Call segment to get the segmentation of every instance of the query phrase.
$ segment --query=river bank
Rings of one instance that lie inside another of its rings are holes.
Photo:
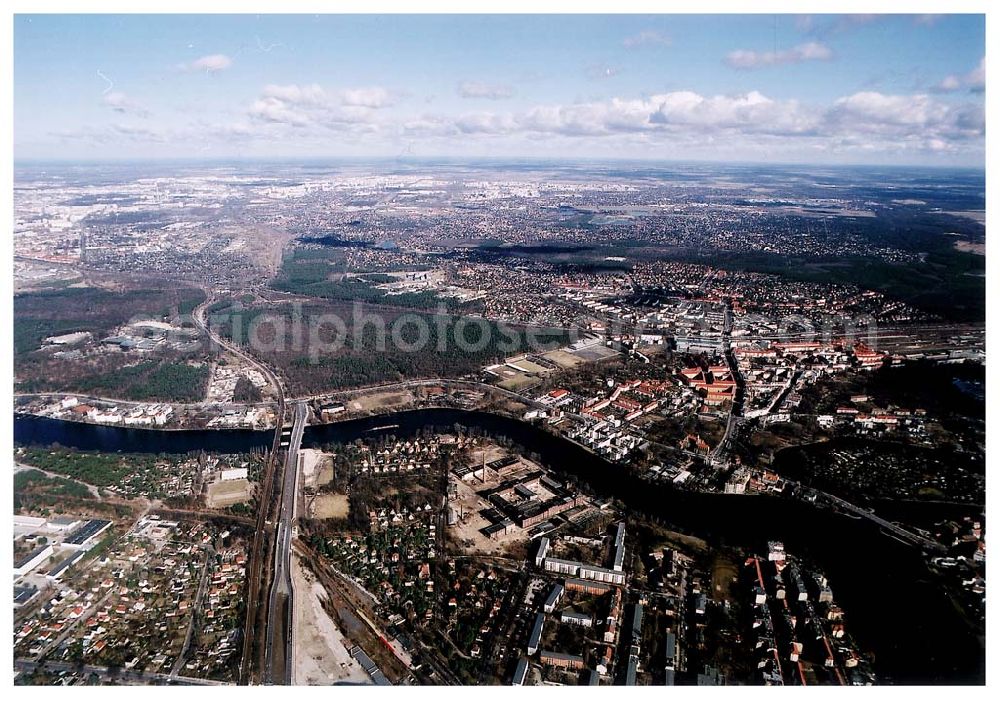
[[[714,544],[761,551],[770,539],[784,540],[788,549],[814,561],[826,572],[839,602],[843,603],[858,641],[872,653],[881,680],[898,683],[978,683],[985,679],[985,651],[929,569],[920,551],[882,533],[876,525],[802,502],[777,496],[695,493],[650,483],[568,441],[524,421],[485,412],[441,408],[413,410],[306,427],[303,446],[317,448],[326,444],[390,435],[405,437],[435,428],[452,431],[456,425],[509,439],[531,454],[595,494],[621,500],[629,509],[644,512],[678,531],[699,536]],[[15,417],[14,442],[62,445],[87,450],[154,452],[185,452],[195,450],[238,452],[271,445],[273,431],[199,430],[164,433],[134,429],[77,424],[22,415]]]

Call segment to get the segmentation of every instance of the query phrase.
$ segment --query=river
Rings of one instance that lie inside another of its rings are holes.
[[[385,435],[409,436],[430,427],[450,428],[457,424],[509,438],[553,468],[587,483],[596,493],[620,499],[631,508],[657,516],[680,531],[701,536],[713,544],[763,550],[768,539],[782,540],[790,551],[815,561],[827,575],[837,600],[846,610],[848,628],[872,655],[880,681],[896,683],[982,683],[985,678],[985,650],[926,567],[921,552],[882,533],[875,524],[783,497],[691,493],[643,481],[575,444],[522,421],[483,412],[448,409],[423,409],[307,427],[302,446],[311,447]],[[53,444],[87,450],[138,452],[182,452],[195,451],[240,452],[271,445],[272,431],[226,430],[161,431],[98,426],[15,414],[14,435],[15,443]]]

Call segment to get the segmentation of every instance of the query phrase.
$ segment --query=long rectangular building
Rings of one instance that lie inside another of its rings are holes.
[[[540,645],[542,633],[544,625],[544,618],[543,614],[539,612],[536,616],[526,649],[529,656],[534,655],[538,650]]]
[[[111,526],[112,522],[108,520],[96,519],[91,519],[70,534],[63,542],[63,546],[82,546],[87,542],[97,537]]]
[[[522,656],[518,660],[511,683],[512,686],[523,686],[525,681],[529,662],[527,658]]]
[[[550,613],[554,612],[555,608],[562,596],[565,588],[562,584],[556,583],[548,595],[543,608],[546,613]]]
[[[615,542],[613,570],[619,572],[623,571],[625,551],[625,524],[623,520],[617,524]]]
[[[552,666],[571,669],[582,669],[584,666],[584,661],[582,657],[575,655],[552,651],[543,650],[540,655],[540,659],[543,664]]]

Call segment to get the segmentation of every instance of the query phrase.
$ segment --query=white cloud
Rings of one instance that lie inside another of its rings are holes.
[[[161,130],[143,126],[120,124],[114,124],[111,128],[117,134],[134,140],[160,143],[165,143],[170,135]]]
[[[651,144],[713,144],[717,149],[730,142],[746,147],[757,141],[776,144],[785,139],[784,148],[879,150],[883,149],[949,151],[978,148],[985,131],[983,109],[976,105],[952,105],[937,101],[928,95],[889,95],[868,91],[846,96],[826,107],[804,105],[794,100],[775,100],[755,91],[737,95],[704,95],[691,91],[678,91],[637,99],[616,99],[567,105],[541,105],[520,113],[475,112],[452,119],[423,120],[415,131],[445,135],[452,129],[463,134],[533,138],[546,135],[573,138],[635,137],[649,139]]]
[[[962,88],[962,81],[960,77],[956,75],[948,75],[933,88],[938,92],[952,92]]]
[[[760,52],[752,50],[738,50],[730,52],[726,57],[726,63],[736,69],[754,69],[774,65],[800,63],[805,61],[818,60],[830,60],[833,56],[832,50],[824,44],[817,42],[807,42],[785,50]]]
[[[302,126],[308,124],[312,121],[308,113],[299,109],[295,105],[272,96],[265,96],[253,102],[247,113],[253,118],[268,122]]]
[[[494,84],[476,81],[466,81],[459,84],[457,88],[457,92],[461,97],[469,99],[484,99],[497,100],[506,99],[512,97],[514,93],[513,87],[509,85],[500,83]]]
[[[458,128],[465,133],[481,132],[493,134],[519,132],[549,133],[570,136],[599,136],[624,133],[691,132],[705,133],[713,131],[736,130],[745,132],[790,135],[807,133],[816,127],[819,114],[801,107],[796,101],[774,101],[756,91],[736,96],[704,96],[691,91],[677,91],[639,99],[612,98],[606,101],[561,105],[541,105],[519,114],[500,114],[485,112],[463,115],[458,121]]]
[[[390,94],[386,89],[381,87],[365,87],[361,88],[350,89],[342,91],[340,95],[341,104],[349,106],[372,108],[376,109],[391,105]]]
[[[233,145],[306,151],[333,143],[383,145],[399,138],[422,140],[425,149],[475,153],[477,139],[495,153],[547,152],[709,158],[731,157],[802,158],[812,154],[836,155],[836,159],[881,158],[893,161],[919,157],[936,163],[981,157],[986,122],[981,100],[943,99],[931,93],[888,94],[866,89],[820,105],[775,98],[754,90],[738,94],[712,94],[683,89],[640,97],[617,97],[573,103],[538,104],[522,109],[421,114],[390,105],[391,92],[384,88],[329,89],[316,84],[266,84],[241,116],[228,114],[217,124],[194,121],[185,125],[117,124],[58,136],[91,144],[111,144],[121,141],[156,144]],[[119,113],[132,103],[126,95],[107,93],[106,106]]]
[[[104,94],[103,99],[103,103],[116,111],[125,111],[125,108],[128,103],[128,98],[124,93],[115,91]]]
[[[949,108],[925,95],[888,95],[872,91],[863,91],[838,99],[829,113],[836,119],[847,118],[858,125],[869,124],[874,126],[887,124],[896,125],[924,126],[942,119],[947,113]]]
[[[972,92],[983,92],[985,88],[986,77],[985,72],[985,55],[976,67],[967,73],[963,75],[952,74],[947,76],[934,86],[933,91],[942,93],[953,92],[965,88]]]
[[[509,115],[501,115],[485,112],[470,113],[459,116],[455,121],[455,126],[461,133],[498,134],[506,134],[515,130],[517,125],[513,117]]]
[[[977,67],[973,69],[970,73],[965,76],[966,83],[967,83],[973,91],[981,91],[985,89],[986,76],[985,61],[985,56],[981,58],[981,59]]]
[[[935,139],[949,143],[981,139],[985,133],[985,117],[982,106],[973,104],[957,105],[939,101],[926,94],[902,95],[888,95],[876,92],[864,91],[838,99],[827,111],[824,122],[824,129],[844,135],[875,135],[889,140],[919,141],[926,144]]]
[[[671,38],[657,31],[647,30],[628,37],[623,40],[624,47],[631,49],[646,45],[670,46],[672,42]]]
[[[271,98],[285,102],[300,104],[321,104],[327,100],[328,96],[322,87],[316,84],[300,86],[295,84],[285,85],[270,84],[265,86],[262,92],[263,98]]]
[[[814,111],[804,108],[795,100],[778,101],[771,99],[756,91],[741,95],[731,96],[719,95],[706,97],[690,92],[676,92],[659,97],[659,106],[651,116],[652,121],[659,124],[692,126],[786,135],[807,133],[816,128],[818,115]]]
[[[233,62],[231,58],[223,54],[211,54],[199,58],[185,64],[181,64],[181,69],[189,71],[219,72],[230,68]]]
[[[250,105],[247,112],[249,117],[258,122],[295,127],[340,128],[373,124],[378,110],[391,104],[391,95],[387,89],[379,87],[357,88],[331,92],[316,84],[299,85],[295,84],[280,85],[271,84],[264,86],[259,98]]]

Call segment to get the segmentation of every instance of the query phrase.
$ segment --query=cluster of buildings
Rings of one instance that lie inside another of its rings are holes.
[[[234,392],[240,379],[245,379],[249,382],[259,391],[263,391],[268,385],[268,381],[260,371],[251,366],[243,364],[233,365],[229,364],[223,365],[218,363],[214,365],[207,389],[206,402],[229,403],[234,401]]]
[[[606,583],[620,586],[625,584],[626,574],[624,570],[625,548],[625,522],[618,522],[614,529],[614,538],[609,561],[610,567],[604,567],[581,562],[557,558],[550,555],[551,543],[550,539],[544,536],[539,539],[535,559],[536,566],[547,572],[576,579]]]
[[[150,320],[141,320],[129,323],[116,330],[114,334],[101,339],[101,349],[106,350],[114,350],[126,352],[147,353],[157,350],[185,351],[196,348],[201,332],[194,328],[179,327],[164,321]]]
[[[370,530],[362,535],[346,535],[324,539],[316,546],[337,569],[377,596],[379,602],[385,607],[387,616],[417,617],[421,620],[433,617],[435,596],[432,567],[437,549],[437,514],[431,504],[412,509],[404,507],[398,509],[381,507],[370,512]]]
[[[490,658],[494,646],[501,643],[499,636],[505,617],[512,603],[514,591],[513,585],[514,577],[510,571],[494,566],[467,561],[459,562],[450,558],[443,574],[445,586],[442,590],[440,605],[444,623],[444,632],[469,658],[484,660]]]
[[[227,408],[216,414],[205,424],[207,428],[243,428],[258,429],[273,426],[275,412],[267,407],[248,406]]]
[[[827,375],[840,374],[851,370],[866,371],[880,368],[890,360],[889,354],[874,350],[862,342],[851,343],[842,339],[834,339],[829,341],[751,342],[734,341],[732,353],[746,388],[744,415],[747,419],[762,418],[766,421],[783,418],[796,408],[801,399],[799,392],[801,388]]]
[[[430,469],[439,458],[439,442],[435,439],[414,438],[410,440],[396,441],[374,447],[364,446],[356,464],[361,473],[382,474],[405,473]]]
[[[837,406],[833,414],[817,415],[817,423],[824,428],[836,428],[862,436],[880,437],[889,434],[894,434],[918,441],[926,439],[928,416],[926,410],[922,408],[911,409],[893,406],[882,408],[876,406],[868,395],[855,395],[850,398],[850,405]]]
[[[728,365],[712,365],[705,368],[695,366],[682,369],[679,373],[680,380],[693,390],[703,396],[703,406],[710,407],[717,407],[727,403],[732,403],[735,398],[737,383]]]
[[[757,674],[761,683],[768,685],[870,685],[874,683],[874,674],[870,662],[863,657],[844,626],[844,610],[834,602],[833,592],[823,573],[808,569],[787,552],[782,542],[769,542],[767,557],[750,556],[745,565],[750,571],[750,601],[753,637],[749,641],[755,653]]]
[[[949,547],[947,555],[933,558],[932,563],[936,569],[950,579],[963,603],[978,619],[980,626],[985,625],[986,607],[986,543],[984,521],[981,515],[964,517],[956,520],[948,520],[937,525],[935,529],[935,537]]]
[[[69,516],[38,517],[29,515],[14,514],[14,562],[15,606],[26,604],[39,590],[61,582],[69,570],[95,546],[112,526],[112,522],[108,520]]]
[[[536,661],[546,682],[562,682],[564,673],[572,673],[580,684],[598,685],[602,677],[608,681],[613,674],[615,651],[623,625],[623,598],[627,577],[626,567],[625,522],[618,522],[612,526],[607,538],[565,537],[559,545],[544,536],[538,539],[534,559],[535,569],[545,577],[536,578],[536,585],[529,590],[527,602],[537,601],[526,641],[524,656],[517,663],[512,681],[513,685],[524,685],[531,660]],[[586,546],[591,553],[607,552],[607,567],[553,557],[552,551],[569,544],[575,547]],[[568,640],[574,641],[575,650],[559,650],[556,646],[565,646]]]
[[[692,559],[672,549],[660,549],[648,555],[653,558],[652,568],[629,577],[625,522],[614,522],[601,536],[565,535],[551,539],[540,537],[534,557],[535,571],[524,602],[524,646],[512,668],[511,685],[605,685],[674,684],[675,673],[687,670],[684,639],[691,592],[699,592],[690,575]],[[606,558],[602,567],[556,558],[551,553],[557,549]]]
[[[61,399],[40,406],[33,411],[36,414],[53,418],[113,425],[144,427],[159,427],[169,424],[174,417],[174,408],[168,403],[109,403],[92,400],[85,402],[74,396],[66,396]]]
[[[271,405],[249,406],[233,406],[185,405],[160,402],[108,401],[95,398],[65,395],[55,399],[47,395],[18,398],[18,410],[44,417],[79,422],[152,429],[192,427],[261,429],[273,426],[274,410]]]
[[[967,452],[951,452],[895,443],[869,444],[849,438],[818,451],[807,453],[805,468],[817,484],[831,486],[835,492],[851,495],[862,495],[868,498],[923,499],[947,496],[949,500],[981,505],[985,498],[985,463],[981,457]]]
[[[629,378],[621,380],[610,377],[604,379],[596,378],[586,394],[556,388],[533,398],[543,409],[530,410],[523,415],[527,419],[545,419],[549,425],[565,436],[612,461],[622,462],[646,442],[650,426],[668,417],[685,418],[706,408],[705,393],[698,378],[693,379],[694,385],[689,386],[683,373],[672,378],[664,371],[665,378]],[[681,441],[681,448],[696,453],[707,454],[712,448],[695,435]],[[734,382],[716,368],[720,378],[717,390],[726,385],[729,389],[725,392],[731,399]],[[671,479],[679,475],[684,469],[678,464],[677,470],[670,472]],[[699,367],[696,372],[689,369],[689,373],[704,379],[704,374]],[[658,466],[655,478],[661,478],[662,466]]]
[[[494,487],[489,488],[477,493],[489,506],[480,513],[491,524],[483,529],[484,535],[490,537],[515,527],[522,530],[531,528],[584,503],[584,499],[575,491],[555,480],[544,471],[538,470],[503,481]]]
[[[233,658],[239,648],[240,613],[244,604],[245,544],[227,531],[219,532],[203,525],[169,522],[151,514],[140,519],[126,534],[115,540],[85,567],[71,568],[60,574],[46,591],[46,599],[15,621],[15,656],[78,663],[150,673],[171,673],[175,666],[189,676],[231,679]],[[74,531],[85,544],[101,534],[111,523],[89,519]],[[194,626],[194,636],[185,635]],[[74,539],[73,532],[63,543]]]

